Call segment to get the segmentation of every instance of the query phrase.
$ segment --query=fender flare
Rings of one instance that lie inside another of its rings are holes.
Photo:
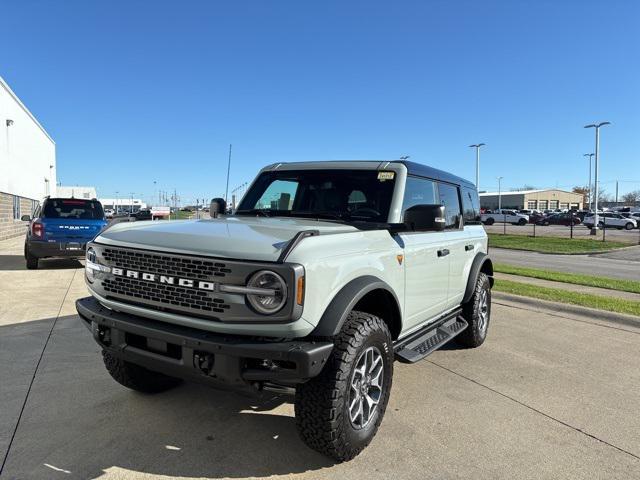
[[[342,287],[342,288],[333,298],[324,312],[318,324],[310,335],[314,336],[331,337],[339,333],[349,314],[363,297],[370,292],[377,289],[381,289],[390,293],[395,300],[399,312],[400,310],[400,304],[396,295],[392,288],[385,282],[374,276],[369,275],[365,275],[352,280]]]
[[[471,298],[473,294],[479,273],[486,265],[490,273],[489,276],[491,285],[492,287],[494,282],[493,275],[493,265],[491,259],[487,254],[480,252],[476,256],[473,261],[469,274],[464,296],[462,302],[463,304],[468,302]]]

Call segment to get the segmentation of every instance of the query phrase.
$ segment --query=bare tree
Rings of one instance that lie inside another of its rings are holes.
[[[621,201],[626,203],[630,203],[639,202],[640,200],[640,190],[636,190],[627,193],[621,196]]]

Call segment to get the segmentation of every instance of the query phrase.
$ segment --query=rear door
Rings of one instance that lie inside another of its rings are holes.
[[[452,308],[456,306],[461,302],[466,284],[467,277],[465,272],[470,256],[470,251],[466,249],[469,242],[468,233],[463,229],[461,202],[460,201],[460,188],[456,185],[440,182],[438,184],[439,203],[445,206],[446,223],[445,228],[450,259],[449,264],[449,274],[447,300],[447,308]]]

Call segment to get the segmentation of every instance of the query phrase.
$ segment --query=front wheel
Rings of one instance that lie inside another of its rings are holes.
[[[463,316],[468,323],[468,327],[461,333],[457,337],[458,342],[464,346],[470,348],[474,348],[483,344],[486,338],[490,320],[491,308],[491,287],[489,278],[486,274],[481,272],[478,276],[472,297],[463,307]]]
[[[347,461],[358,455],[373,439],[383,418],[389,398],[392,383],[393,367],[393,356],[392,339],[387,326],[381,318],[364,312],[352,311],[338,335],[334,339],[334,348],[327,364],[318,376],[296,388],[295,405],[296,424],[300,436],[309,447],[337,461]]]
[[[635,227],[634,226],[631,222],[627,222],[629,223],[626,223],[624,228],[627,230],[631,230]]]

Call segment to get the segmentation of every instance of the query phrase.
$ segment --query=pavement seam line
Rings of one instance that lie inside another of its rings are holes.
[[[626,329],[609,325],[582,320],[562,315],[543,309],[536,309],[521,307],[496,301],[493,301],[493,303],[499,305],[510,308],[514,308],[514,309],[530,311],[564,319],[580,323],[612,329],[621,331],[637,335],[640,335],[640,332]]]
[[[426,361],[450,373],[460,377],[477,385],[501,396],[515,403],[573,430],[608,446],[613,448],[638,460],[640,460],[640,456],[608,442],[575,426],[556,418],[521,401],[475,380],[460,373],[443,366],[431,360]]]
[[[0,466],[0,477],[4,470],[13,443],[27,403],[33,385],[46,349],[65,303],[67,297],[76,275],[78,269],[75,269],[60,305],[56,316],[49,331],[36,365],[32,376],[22,405],[5,454],[2,463]]]

